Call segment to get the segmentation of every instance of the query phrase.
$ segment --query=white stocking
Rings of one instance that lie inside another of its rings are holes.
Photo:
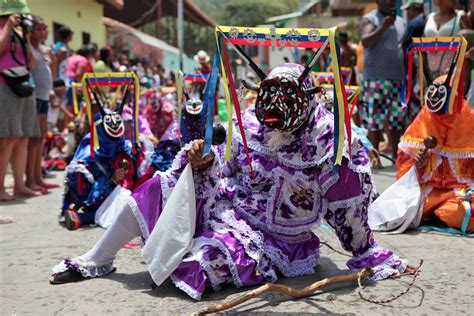
[[[85,261],[92,261],[98,265],[98,266],[110,263],[112,262],[117,252],[128,242],[134,238],[140,236],[141,232],[139,225],[127,202],[119,213],[117,217],[93,247],[93,248],[79,258]]]

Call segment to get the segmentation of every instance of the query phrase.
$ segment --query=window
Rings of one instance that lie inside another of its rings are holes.
[[[82,32],[82,44],[84,45],[88,45],[91,41],[90,37],[90,33],[84,32]]]
[[[59,30],[61,26],[63,26],[64,25],[59,23],[53,22],[53,34],[54,42],[55,44],[58,40],[59,42]]]

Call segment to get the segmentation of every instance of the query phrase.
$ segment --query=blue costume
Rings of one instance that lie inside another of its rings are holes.
[[[150,164],[153,151],[152,146],[142,139],[142,146],[133,150],[132,144],[122,135],[115,137],[110,136],[106,131],[102,122],[102,113],[96,113],[95,118],[97,135],[99,140],[100,147],[94,150],[94,156],[91,155],[90,144],[90,132],[85,136],[79,144],[72,160],[66,169],[65,176],[65,187],[60,216],[60,220],[65,219],[69,229],[68,221],[71,216],[79,218],[79,225],[90,224],[94,223],[94,216],[95,212],[105,198],[110,194],[117,184],[111,181],[115,169],[120,168],[123,160],[127,160],[127,175],[120,185],[131,188],[143,169],[147,169]]]

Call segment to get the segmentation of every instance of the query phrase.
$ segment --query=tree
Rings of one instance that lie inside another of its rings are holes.
[[[246,26],[252,27],[260,24],[264,24],[266,19],[270,17],[290,13],[298,9],[301,0],[234,0],[230,1],[214,0],[195,0],[196,3],[219,24],[225,25]]]

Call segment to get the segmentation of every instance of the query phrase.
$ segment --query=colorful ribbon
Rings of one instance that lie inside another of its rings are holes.
[[[216,46],[213,62],[211,74],[206,88],[204,96],[203,113],[206,113],[206,118],[205,141],[204,146],[203,157],[207,156],[210,152],[212,144],[213,129],[214,109],[214,105],[216,89],[219,71],[220,69],[220,60],[219,51]]]
[[[180,69],[177,73],[176,84],[177,100],[178,116],[178,137],[181,137],[182,133],[181,128],[182,105],[183,99],[183,74],[181,70]]]
[[[230,74],[228,77],[232,99],[235,109],[239,127],[243,142],[247,160],[248,161],[252,176],[254,176],[254,172],[252,166],[251,159],[249,154],[247,142],[242,120],[240,108],[240,104],[238,98],[236,94],[235,84],[234,83],[233,78]],[[226,72],[230,72],[230,65],[227,53],[224,47],[223,52],[225,68]]]

